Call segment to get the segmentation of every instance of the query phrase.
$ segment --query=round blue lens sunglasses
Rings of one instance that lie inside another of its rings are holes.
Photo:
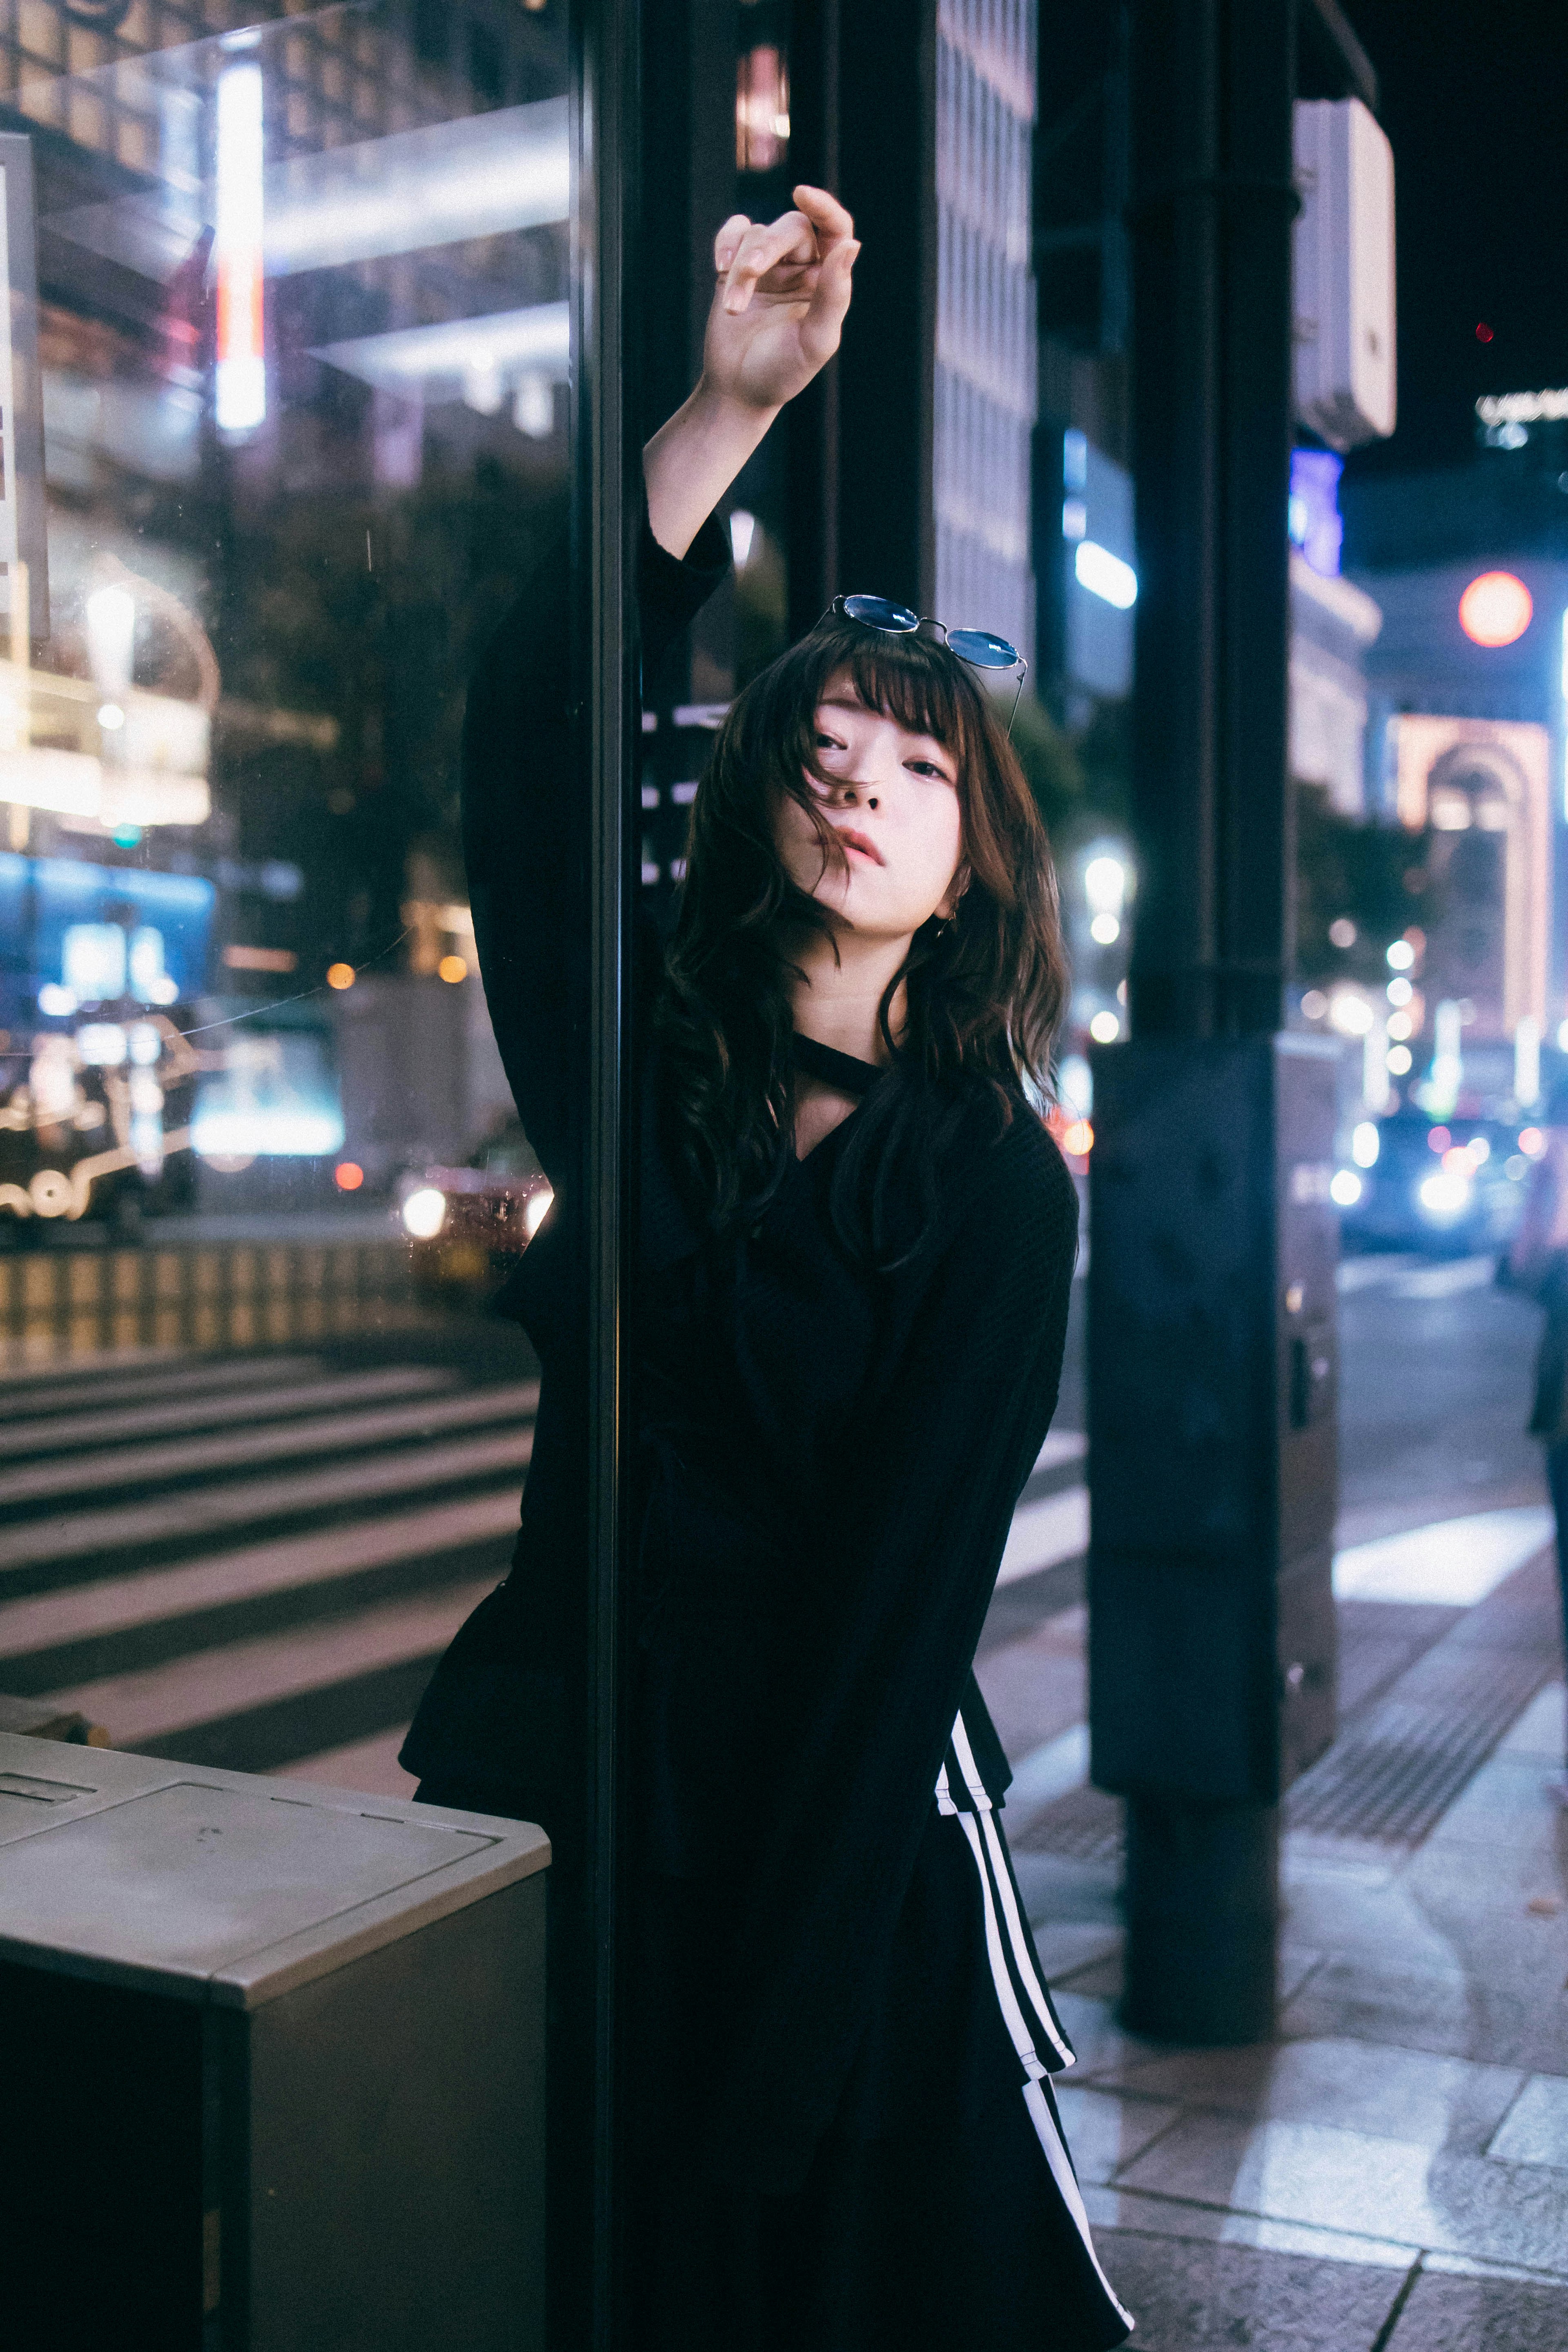
[[[969,628],[952,629],[889,599],[869,594],[855,593],[837,596],[825,617],[839,617],[889,635],[910,635],[926,628],[937,632],[948,649],[969,666],[986,671],[1018,670],[1018,683],[1006,728],[1009,736],[1028,668],[1027,662],[1007,640],[989,632]]]

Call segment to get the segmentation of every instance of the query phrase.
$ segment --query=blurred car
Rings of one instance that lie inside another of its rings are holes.
[[[1402,1248],[1450,1255],[1499,1252],[1507,1245],[1520,1220],[1531,1160],[1542,1146],[1539,1129],[1529,1125],[1456,1117],[1439,1123],[1416,1111],[1401,1111],[1381,1121],[1363,1121],[1353,1129],[1348,1163],[1338,1166],[1330,1190],[1340,1210],[1344,1242],[1365,1248]]]
[[[519,1122],[513,1120],[494,1132],[461,1167],[433,1166],[406,1173],[396,1187],[397,1216],[410,1242],[416,1286],[434,1297],[464,1297],[483,1302],[494,1297],[540,1227],[552,1204],[553,1193]]]

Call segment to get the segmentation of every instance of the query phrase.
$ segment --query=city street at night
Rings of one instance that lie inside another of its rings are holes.
[[[1568,17],[1521,0],[0,0],[0,2334],[55,2352],[1568,2352]]]
[[[1350,1256],[1341,1267],[1340,1740],[1289,1800],[1281,2021],[1277,2042],[1223,2053],[1173,2051],[1119,2031],[1121,1806],[1087,1785],[1083,1280],[1076,1286],[1061,1414],[1017,1513],[977,1671],[1017,1777],[1005,1811],[1022,1889],[1080,2063],[1058,2095],[1107,2261],[1160,2345],[1208,2347],[1216,2315],[1254,2314],[1258,2343],[1322,2352],[1471,2345],[1479,2279],[1508,2319],[1511,2352],[1555,2352],[1568,2274],[1568,2227],[1552,2183],[1568,2159],[1568,2032],[1558,1996],[1568,1964],[1568,1827],[1545,1788],[1562,1743],[1549,1535],[1539,1446],[1524,1434],[1538,1310],[1496,1284],[1490,1257]],[[13,1370],[7,1378],[0,1493],[0,1687],[59,1712],[76,1712],[138,1752],[400,1797],[413,1790],[395,1755],[428,1673],[465,1613],[505,1568],[538,1394],[525,1342],[495,1320],[430,1318],[387,1339],[207,1360],[171,1352]]]

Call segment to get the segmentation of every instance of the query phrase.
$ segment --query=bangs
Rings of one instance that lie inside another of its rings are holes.
[[[854,624],[837,623],[812,633],[814,686],[811,710],[804,715],[808,724],[831,677],[839,672],[847,673],[861,703],[911,733],[929,736],[963,761],[973,749],[980,709],[970,706],[969,698],[978,698],[978,688],[965,677],[956,658],[939,644],[914,635],[897,635]]]

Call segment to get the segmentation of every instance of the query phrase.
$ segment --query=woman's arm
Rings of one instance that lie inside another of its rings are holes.
[[[569,925],[574,865],[586,853],[571,713],[567,516],[563,507],[523,594],[495,635],[470,682],[462,752],[463,835],[479,959],[497,1040],[522,1121],[545,1169],[558,1185],[569,1158],[566,1139],[577,1052],[571,1011],[583,1001],[584,944]],[[837,345],[856,251],[848,214],[824,192],[800,187],[797,209],[765,226],[735,215],[720,232],[714,253],[720,278],[705,341],[703,377],[690,397],[647,446],[645,467],[652,542],[645,536],[638,585],[645,653],[655,654],[686,626],[721,577],[728,552],[717,530],[700,541],[702,526],[784,404],[807,383]]]
[[[794,191],[797,209],[765,226],[735,215],[718,231],[714,254],[718,281],[706,332],[701,380],[686,403],[650,440],[643,453],[650,522],[655,538],[671,555],[685,556],[700,527],[761,442],[782,406],[805,387],[837,349],[850,299],[852,265],[859,249],[849,214],[827,193],[804,184]]]

